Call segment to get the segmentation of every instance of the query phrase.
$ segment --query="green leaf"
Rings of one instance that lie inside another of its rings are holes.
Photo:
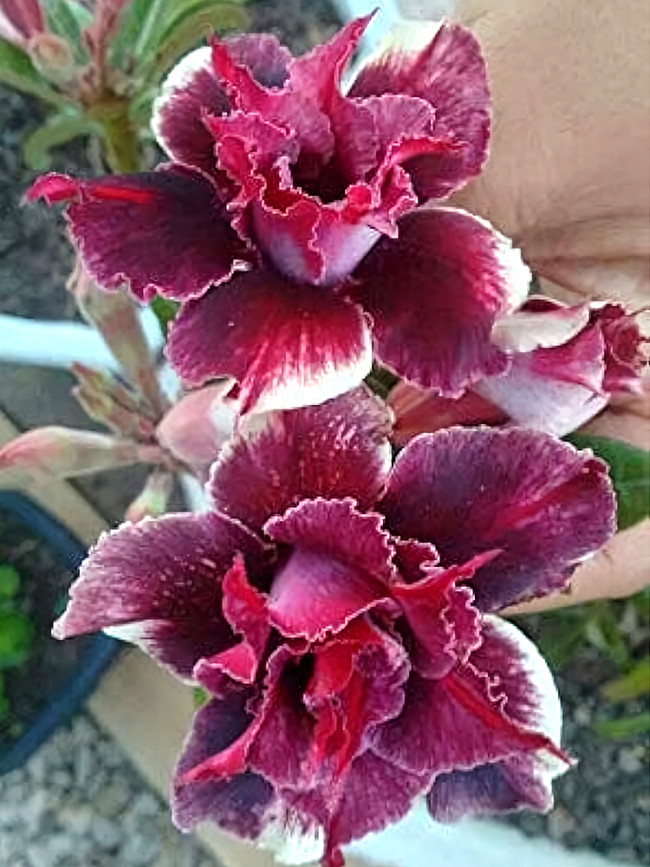
[[[22,92],[35,96],[52,105],[61,106],[67,103],[67,99],[51,88],[39,74],[27,54],[17,47],[5,40],[0,38],[0,82]]]
[[[160,325],[163,336],[167,337],[167,332],[170,324],[174,319],[181,304],[159,296],[155,296],[150,305]]]
[[[622,530],[637,523],[650,515],[650,451],[641,450],[616,440],[583,434],[573,434],[565,438],[578,448],[591,448],[596,455],[608,463],[618,502],[618,529]]]
[[[27,615],[17,611],[0,613],[0,670],[19,666],[28,658],[34,631],[33,624]]]
[[[601,687],[601,694],[610,701],[619,702],[639,698],[650,694],[650,654],[638,662],[634,666],[625,676],[608,682]]]
[[[133,0],[127,6],[122,15],[120,25],[111,42],[110,55],[112,65],[119,68],[123,68],[128,58],[135,56],[135,46],[141,33],[145,27],[147,20],[151,14],[156,0]]]
[[[639,735],[643,735],[650,731],[650,712],[644,712],[637,715],[610,720],[602,719],[597,720],[594,725],[594,730],[597,736],[603,739],[614,740],[625,740],[633,738]]]
[[[194,708],[198,709],[204,706],[208,702],[209,698],[208,694],[203,688],[199,687],[193,687],[192,691]]]
[[[6,600],[15,597],[20,587],[20,578],[19,574],[15,568],[8,564],[0,565],[0,600]]]
[[[146,59],[139,71],[148,85],[158,83],[169,70],[175,65],[178,60],[203,41],[214,30],[218,32],[230,29],[243,28],[248,20],[243,9],[231,2],[216,3],[211,0],[195,0],[191,7],[179,10],[160,34],[155,45],[155,52],[149,47],[146,54]]]
[[[47,17],[49,25],[52,31],[66,40],[70,47],[76,60],[80,63],[87,62],[88,58],[87,53],[84,48],[82,37],[82,30],[91,24],[93,16],[89,10],[73,0],[50,0],[47,4]]]
[[[27,138],[23,144],[24,157],[28,166],[34,170],[41,171],[48,169],[51,162],[51,149],[63,145],[72,139],[82,135],[101,135],[103,127],[80,114],[68,113],[60,113],[50,117]]]

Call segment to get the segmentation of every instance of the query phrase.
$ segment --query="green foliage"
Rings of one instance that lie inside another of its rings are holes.
[[[600,738],[610,740],[626,740],[650,732],[650,712],[643,712],[636,715],[611,719],[600,719],[595,722],[594,727],[594,731]]]
[[[27,54],[17,47],[5,40],[0,38],[0,82],[22,92],[39,98],[50,105],[61,106],[67,103],[67,99],[51,88],[39,74]]]
[[[193,701],[195,709],[199,709],[205,705],[208,701],[209,697],[206,691],[200,687],[193,687],[192,692],[193,697]]]
[[[161,296],[155,296],[150,305],[150,306],[157,318],[163,334],[166,338],[169,326],[174,319],[180,306],[178,302],[172,301]]]
[[[20,585],[20,576],[14,567],[8,564],[0,565],[0,604],[15,597],[18,592]]]
[[[12,723],[10,702],[6,692],[4,671],[24,665],[30,654],[35,630],[30,618],[20,609],[21,601],[21,577],[14,567],[4,563],[0,568],[0,724]]]
[[[610,472],[616,493],[618,506],[618,527],[622,530],[650,516],[650,452],[635,448],[617,440],[583,434],[572,434],[566,439],[579,448],[591,448],[596,455],[604,460],[610,466]]]
[[[198,43],[204,35],[201,28],[208,27],[220,31],[233,27],[242,27],[245,21],[244,11],[240,8],[243,0],[168,0],[133,0],[125,12],[120,29],[111,46],[111,60],[115,65],[122,66],[147,67],[146,80],[155,83],[156,75],[160,76],[187,51]]]
[[[92,21],[92,13],[85,7],[74,0],[49,0],[46,5],[47,19],[51,30],[56,34],[66,40],[71,49],[76,61],[80,63],[87,62],[87,55],[84,49],[82,38],[82,30],[90,25]]]
[[[103,135],[101,125],[73,110],[52,115],[23,142],[23,151],[26,163],[32,169],[36,171],[48,170],[51,163],[51,149],[65,144],[76,137],[88,135]]]
[[[650,654],[646,656],[634,664],[627,674],[622,677],[608,682],[601,689],[601,694],[611,702],[620,702],[642,697],[650,692]]]
[[[203,2],[194,2],[191,8],[177,14],[157,39],[157,47],[142,67],[142,73],[146,81],[153,85],[157,84],[179,59],[203,41],[213,30],[219,32],[230,29],[243,28],[246,22],[245,12],[234,3],[216,3],[210,0]]]

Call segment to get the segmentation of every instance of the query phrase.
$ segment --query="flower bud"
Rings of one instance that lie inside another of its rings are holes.
[[[0,36],[15,45],[26,50],[29,39],[45,32],[45,23],[43,13],[38,0],[0,0]]]
[[[134,441],[92,432],[55,426],[48,426],[24,433],[0,449],[0,474],[17,472],[21,476],[25,476],[39,483],[95,472],[111,468],[133,464],[141,461],[154,463],[165,458],[161,450],[154,446],[142,445]]]
[[[27,51],[34,65],[40,74],[49,81],[59,85],[65,85],[71,82],[75,76],[76,67],[72,51],[66,40],[52,33],[40,33],[27,40]]]

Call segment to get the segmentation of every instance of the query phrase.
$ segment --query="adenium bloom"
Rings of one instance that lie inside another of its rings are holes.
[[[187,56],[171,74],[156,107],[153,130],[171,161],[153,172],[85,181],[51,173],[37,180],[27,198],[71,203],[66,211],[70,230],[91,275],[108,291],[126,284],[136,299],[147,301],[156,293],[183,302],[166,351],[185,382],[195,387],[216,376],[233,376],[241,386],[242,411],[294,407],[322,401],[357,385],[370,370],[373,346],[380,361],[411,381],[453,396],[477,378],[506,369],[507,357],[489,338],[496,319],[519,306],[527,291],[529,273],[507,241],[482,220],[440,203],[479,172],[488,152],[489,98],[484,63],[474,37],[455,23],[420,28],[428,40],[416,48],[400,45],[367,63],[345,96],[339,87],[343,70],[369,20],[365,17],[348,24],[331,41],[296,59],[271,36],[239,36],[216,42]]]
[[[508,355],[509,363],[505,373],[482,378],[457,399],[450,399],[403,382],[391,391],[388,400],[395,414],[394,439],[400,445],[422,432],[431,432],[455,424],[475,425],[479,423],[523,425],[563,437],[587,422],[605,407],[613,394],[642,394],[642,373],[645,363],[642,347],[647,341],[642,335],[634,315],[617,303],[594,302],[568,306],[547,298],[531,297],[517,312],[500,320],[493,330],[492,340]]]
[[[603,462],[537,431],[450,430],[417,438],[404,449],[392,468],[386,408],[361,388],[316,407],[252,416],[221,454],[208,485],[214,507],[201,514],[178,514],[123,527],[102,537],[85,562],[54,634],[62,638],[103,628],[136,642],[180,677],[200,683],[212,696],[196,716],[177,769],[173,808],[175,822],[184,830],[207,818],[241,837],[268,843],[278,829],[315,843],[303,855],[330,867],[343,864],[340,846],[403,816],[417,795],[426,795],[431,816],[444,822],[472,813],[552,806],[551,781],[568,763],[559,747],[561,712],[551,675],[535,647],[513,626],[493,615],[502,607],[564,587],[577,563],[599,548],[614,531],[614,498]]]

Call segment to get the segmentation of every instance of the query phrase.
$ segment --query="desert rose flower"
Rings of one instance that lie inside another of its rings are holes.
[[[505,372],[480,379],[456,399],[447,398],[404,382],[400,383],[391,391],[388,400],[395,414],[394,440],[401,445],[419,433],[438,430],[454,424],[523,425],[563,437],[587,422],[605,407],[613,394],[642,394],[642,374],[646,362],[642,348],[648,341],[641,333],[635,317],[620,304],[596,302],[567,306],[547,298],[535,297],[528,300],[519,311],[499,321],[493,330],[492,340],[508,355],[509,363]]]
[[[493,614],[507,605],[565,587],[576,564],[598,549],[614,531],[614,499],[604,463],[544,434],[527,430],[453,429],[417,438],[404,449],[392,468],[386,407],[361,388],[315,407],[251,416],[215,464],[208,487],[214,505],[210,511],[127,524],[100,539],[83,566],[55,635],[62,638],[103,628],[136,642],[182,678],[197,682],[211,693],[210,702],[197,713],[177,769],[173,808],[175,822],[185,830],[207,819],[244,838],[268,843],[278,830],[297,847],[297,838],[313,843],[303,854],[330,867],[343,864],[341,846],[404,816],[416,796],[426,795],[432,817],[446,822],[467,814],[524,808],[548,810],[552,804],[551,781],[569,762],[560,749],[561,710],[550,672],[534,646],[514,627]]]
[[[505,370],[507,355],[489,339],[495,320],[520,305],[528,289],[528,272],[507,240],[478,218],[440,203],[479,172],[487,154],[490,108],[485,66],[473,35],[450,23],[420,28],[426,38],[420,46],[397,45],[368,62],[345,95],[339,85],[344,68],[369,20],[364,17],[345,26],[331,41],[296,59],[272,37],[263,35],[228,38],[188,55],[171,74],[155,109],[154,131],[171,161],[153,172],[85,181],[51,173],[36,181],[27,198],[71,203],[66,211],[70,230],[91,275],[108,291],[127,284],[135,298],[145,302],[157,293],[183,302],[166,351],[186,383],[196,386],[215,376],[232,375],[241,385],[242,411],[284,408],[320,402],[357,385],[370,370],[373,348],[381,361],[411,381],[453,396],[478,378]]]

